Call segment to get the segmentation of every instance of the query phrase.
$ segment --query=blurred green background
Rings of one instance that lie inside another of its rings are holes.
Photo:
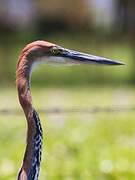
[[[134,107],[135,93],[134,95],[135,72],[134,68],[135,64],[135,2],[132,0],[62,0],[41,0],[37,1],[31,0],[6,0],[0,2],[0,93],[0,119],[1,123],[0,130],[0,168],[1,180],[12,180],[16,178],[19,167],[20,167],[25,147],[26,131],[26,123],[19,106],[15,84],[15,73],[18,57],[23,47],[28,43],[40,39],[49,41],[67,48],[122,61],[127,64],[124,66],[116,67],[98,66],[92,65],[74,66],[70,67],[58,66],[58,67],[46,65],[39,66],[33,73],[32,78],[32,87],[33,101],[36,108],[40,111],[44,133],[44,142],[42,163],[40,179],[57,180],[57,179],[72,180],[72,179],[121,180],[135,179],[135,135],[134,131],[135,127],[134,117],[135,117]],[[83,112],[84,108],[88,110],[95,109],[95,111],[89,112]],[[61,113],[53,112],[56,108],[61,110]],[[43,110],[51,111],[52,113],[44,114]],[[74,113],[73,109],[80,109]],[[102,111],[104,108],[109,110]]]

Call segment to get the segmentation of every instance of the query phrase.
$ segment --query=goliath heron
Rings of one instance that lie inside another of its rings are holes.
[[[40,167],[41,156],[42,144],[43,135],[42,134],[42,128],[41,126],[39,117],[37,113],[32,104],[32,99],[30,89],[30,78],[33,66],[35,64],[39,62],[51,63],[66,64],[93,64],[93,63],[101,65],[105,64],[106,65],[121,65],[124,63],[116,61],[115,61],[105,58],[92,55],[79,52],[72,50],[66,49],[60,46],[44,41],[36,41],[27,45],[23,50],[20,55],[19,60],[17,65],[16,76],[16,83],[18,91],[19,100],[25,114],[28,128],[27,129],[27,143],[25,152],[22,165],[18,175],[18,180],[38,180],[39,173]]]

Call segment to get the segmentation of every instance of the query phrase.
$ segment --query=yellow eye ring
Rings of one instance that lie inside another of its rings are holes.
[[[60,52],[60,50],[55,47],[51,49],[51,53],[54,55],[58,55]]]

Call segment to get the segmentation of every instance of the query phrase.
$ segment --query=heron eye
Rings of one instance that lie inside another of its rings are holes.
[[[60,54],[60,50],[59,49],[55,47],[56,48],[52,48],[51,51],[52,56],[53,55],[57,55]]]

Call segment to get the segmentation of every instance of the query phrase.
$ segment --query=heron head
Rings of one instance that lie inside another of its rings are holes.
[[[102,57],[84,53],[68,49],[62,47],[45,41],[36,41],[26,46],[26,48],[22,51],[27,52],[27,58],[29,59],[33,59],[33,61],[38,62],[42,61],[48,64],[53,64],[57,65],[58,64],[63,65],[67,65],[86,64],[90,64],[109,65],[122,65],[125,63],[118,61],[117,61]]]

